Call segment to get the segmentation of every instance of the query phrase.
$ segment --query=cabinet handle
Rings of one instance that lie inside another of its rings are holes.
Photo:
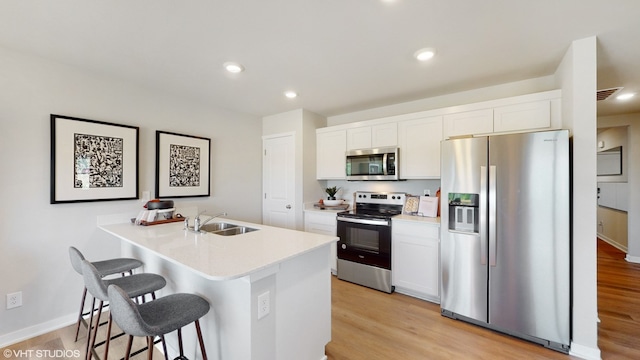
[[[286,209],[291,209],[291,205],[286,205]]]

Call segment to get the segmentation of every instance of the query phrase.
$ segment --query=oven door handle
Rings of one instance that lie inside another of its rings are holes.
[[[363,219],[349,218],[345,217],[337,216],[337,220],[339,221],[343,221],[353,223],[365,224],[370,225],[374,225],[389,226],[389,222],[386,220]]]

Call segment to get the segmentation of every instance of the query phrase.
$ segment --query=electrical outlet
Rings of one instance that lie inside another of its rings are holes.
[[[424,189],[423,194],[425,196],[430,196],[430,189]]]
[[[11,309],[22,306],[22,293],[21,291],[19,292],[11,293],[6,295],[6,303],[7,303],[6,307],[7,309]]]
[[[257,315],[258,320],[264,317],[269,314],[270,310],[270,292],[268,291],[258,296],[258,317]]]

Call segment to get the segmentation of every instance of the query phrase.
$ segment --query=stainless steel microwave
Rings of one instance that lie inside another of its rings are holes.
[[[391,147],[387,148],[361,149],[346,152],[346,178],[351,181],[358,180],[398,180],[399,171],[398,170],[398,161],[399,149],[396,147]]]

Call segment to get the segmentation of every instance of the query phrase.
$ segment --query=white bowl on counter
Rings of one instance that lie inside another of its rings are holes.
[[[323,204],[326,206],[337,206],[342,204],[343,203],[343,199],[340,199],[336,200],[323,200]]]

